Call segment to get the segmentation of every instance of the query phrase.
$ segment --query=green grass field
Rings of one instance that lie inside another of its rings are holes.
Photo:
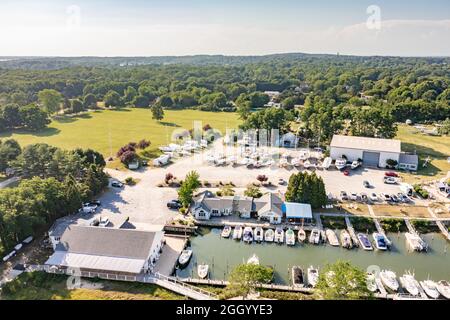
[[[413,127],[404,125],[400,125],[398,130],[397,139],[402,140],[402,150],[405,151],[412,152],[416,151],[419,155],[420,161],[419,165],[420,167],[416,175],[403,175],[404,180],[411,183],[415,183],[423,181],[438,179],[446,176],[448,171],[450,171],[450,163],[448,163],[447,159],[450,155],[450,136],[431,136],[420,133]],[[422,168],[422,163],[428,156],[432,159],[431,163],[426,168]]]
[[[174,131],[193,128],[194,121],[201,121],[203,125],[208,124],[224,133],[226,128],[236,128],[239,123],[238,115],[234,113],[205,112],[193,110],[166,110],[164,119],[160,122],[153,120],[150,110],[137,108],[133,109],[125,109],[116,110],[103,110],[90,112],[74,117],[67,116],[54,120],[46,129],[36,133],[21,131],[8,132],[0,134],[0,139],[7,138],[14,138],[23,146],[30,144],[41,142],[67,149],[73,149],[77,147],[91,148],[100,152],[107,156],[114,155],[119,148],[130,141],[138,141],[144,138],[150,140],[152,144],[151,149],[171,142],[171,136]]]

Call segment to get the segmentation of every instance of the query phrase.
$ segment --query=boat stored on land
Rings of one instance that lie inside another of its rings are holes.
[[[277,227],[275,231],[275,235],[274,240],[275,242],[280,244],[284,243],[284,231],[281,227]]]
[[[303,287],[304,285],[304,276],[302,268],[299,266],[293,266],[292,269],[292,279],[293,285],[299,287]]]
[[[265,232],[264,236],[264,240],[267,242],[272,242],[274,241],[274,237],[275,233],[274,233],[273,229],[267,229]]]
[[[320,242],[320,230],[318,229],[313,229],[310,234],[309,241],[312,244],[319,244]]]
[[[185,267],[189,262],[192,256],[192,250],[183,250],[180,255],[178,259],[178,263],[180,267]]]
[[[386,251],[388,248],[385,236],[383,234],[376,232],[375,231],[372,235],[375,245],[376,249]]]
[[[207,278],[209,273],[209,266],[206,264],[200,264],[197,269],[197,273],[200,278],[203,279]]]
[[[317,285],[319,278],[319,273],[318,269],[313,267],[314,266],[310,266],[307,270],[307,277],[308,285],[312,287],[314,287]]]
[[[232,230],[231,226],[225,226],[222,231],[221,236],[224,238],[229,238]]]
[[[352,249],[353,245],[350,234],[349,233],[347,230],[343,229],[340,233],[340,238],[342,246],[343,247],[347,249]]]
[[[263,227],[256,227],[255,230],[254,236],[254,240],[257,242],[262,242],[264,237],[264,232],[262,228]]]
[[[371,243],[366,235],[362,233],[358,233],[357,236],[358,239],[363,249],[369,251],[373,250],[373,247]]]
[[[414,296],[420,295],[419,294],[419,289],[418,284],[414,277],[411,273],[408,272],[399,278],[402,286],[408,293]]]
[[[399,288],[399,284],[397,280],[396,273],[390,270],[382,270],[380,273],[380,278],[384,286],[385,284],[386,288],[394,292],[397,292]]]
[[[450,284],[449,282],[445,280],[442,280],[438,282],[438,287],[437,285],[438,290],[442,296],[443,296],[447,299],[450,299]]]
[[[338,158],[340,159],[336,159],[335,164],[336,168],[339,170],[341,170],[345,168],[347,164],[347,160],[343,158]]]
[[[426,280],[424,281],[420,281],[420,284],[423,289],[428,296],[433,299],[438,299],[440,295],[439,290],[438,292],[438,287],[437,283],[431,280]]]
[[[242,238],[242,234],[243,230],[241,226],[236,226],[233,231],[233,236],[232,236],[234,240],[240,240]]]
[[[250,227],[245,227],[243,233],[243,241],[247,243],[252,243],[253,241],[253,229]]]
[[[298,240],[301,244],[302,243],[306,240],[306,233],[304,229],[302,227],[298,232]]]
[[[333,230],[329,229],[328,228],[325,232],[329,243],[333,246],[339,246],[340,244],[335,232]]]
[[[293,230],[292,229],[288,229],[285,233],[286,240],[286,244],[289,246],[294,246],[295,244],[295,234]]]

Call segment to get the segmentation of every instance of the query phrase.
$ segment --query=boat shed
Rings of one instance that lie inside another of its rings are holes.
[[[113,274],[120,275],[136,275],[149,270],[156,262],[162,247],[163,237],[163,231],[154,232],[130,229],[119,229],[74,225],[67,228],[56,246],[55,251],[46,262],[45,264],[53,268],[79,270],[82,272],[92,272]]]
[[[311,205],[302,203],[285,202],[283,205],[283,211],[285,214],[286,220],[291,221],[289,222],[304,221],[309,222],[313,218]]]

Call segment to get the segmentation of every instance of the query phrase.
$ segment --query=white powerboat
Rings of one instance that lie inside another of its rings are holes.
[[[438,282],[438,284],[437,288],[441,295],[445,297],[446,299],[450,299],[450,284],[449,282],[445,280],[442,280]]]
[[[347,163],[346,159],[340,158],[335,160],[335,165],[338,170],[341,170],[345,168]]]
[[[374,273],[372,273],[368,272],[366,276],[366,281],[367,287],[370,292],[376,292],[378,289],[378,287],[376,283],[376,277]]]
[[[339,246],[339,242],[335,232],[333,230],[329,229],[328,228],[325,232],[329,243],[333,246]]]
[[[180,267],[182,267],[186,266],[189,262],[192,256],[192,250],[183,250],[180,255],[178,259],[178,263]]]
[[[277,227],[275,231],[275,235],[274,240],[275,242],[280,244],[284,243],[284,230],[282,229],[283,228]]]
[[[392,291],[397,292],[399,288],[399,284],[397,280],[397,278],[395,272],[388,270],[382,270],[380,273],[380,278],[384,286]]]
[[[229,238],[232,230],[231,227],[232,226],[225,226],[222,231],[221,236],[224,238]]]
[[[415,251],[427,251],[428,247],[428,246],[426,243],[418,234],[406,232],[405,235],[407,242],[411,248]]]
[[[332,162],[332,158],[330,157],[326,157],[323,162],[321,166],[322,168],[326,170],[329,169],[330,166]]]
[[[418,284],[414,277],[411,273],[408,272],[399,278],[402,286],[408,293],[414,296],[420,295],[419,294],[419,289]]]
[[[252,257],[251,257],[247,260],[247,264],[251,264],[258,265],[260,264],[258,256],[255,255],[257,254],[253,254]]]
[[[274,233],[273,229],[268,229],[265,231],[264,240],[267,242],[272,242],[274,241],[274,237],[275,233]]]
[[[254,240],[257,242],[262,242],[264,239],[264,232],[262,228],[263,227],[256,227],[255,229],[254,236]]]
[[[320,233],[319,229],[313,229],[311,232],[309,239],[309,242],[312,244],[319,244],[320,240]]]
[[[388,248],[385,236],[383,234],[376,232],[375,231],[372,235],[375,245],[376,249],[386,251]]]
[[[204,279],[208,277],[209,270],[209,266],[206,264],[200,264],[199,266],[198,264],[197,272],[198,276],[202,279]]]
[[[233,236],[232,236],[234,240],[239,240],[241,239],[243,230],[241,226],[236,226],[233,231]]]
[[[310,266],[307,270],[307,277],[308,283],[311,287],[315,287],[317,285],[319,278],[319,274],[318,269],[313,267],[314,266]]]
[[[370,241],[366,235],[362,233],[358,233],[357,236],[358,239],[363,249],[368,251],[372,251],[373,249],[373,247]]]
[[[427,280],[423,281],[420,281],[420,284],[423,289],[428,296],[433,299],[438,299],[440,295],[437,283],[431,280]]]
[[[306,240],[306,233],[304,229],[302,227],[298,232],[298,240],[301,244],[302,243]]]
[[[353,246],[352,240],[350,235],[348,231],[344,229],[342,229],[340,234],[340,238],[342,245],[342,247],[349,249],[351,249]]]
[[[288,229],[285,233],[286,240],[286,244],[289,246],[294,246],[295,244],[295,234],[293,230],[292,229]]]
[[[243,233],[243,241],[247,243],[252,243],[253,241],[253,231],[251,227],[245,227]]]

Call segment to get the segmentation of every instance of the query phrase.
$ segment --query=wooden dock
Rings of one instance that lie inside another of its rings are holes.
[[[315,217],[316,224],[316,228],[320,229],[318,230],[323,230],[323,225],[321,220],[321,216],[320,214],[316,214]]]
[[[354,229],[350,220],[348,216],[345,216],[345,220],[347,227],[347,229],[352,239],[354,246],[359,247],[359,242]]]
[[[442,221],[438,219],[438,218],[432,209],[428,207],[428,210],[431,216],[436,219],[435,222],[439,229],[446,239],[450,241],[450,234],[447,227],[446,227]]]
[[[314,292],[314,289],[305,287],[293,286],[274,284],[262,284],[262,285],[257,286],[261,288],[275,290],[279,291],[296,292],[311,294]],[[186,283],[197,285],[203,285],[218,286],[223,287],[229,285],[229,282],[225,280],[200,279],[197,278],[177,278],[177,280],[181,282]]]
[[[409,219],[404,219],[405,223],[406,226],[409,232],[410,233],[414,234],[418,234],[414,227],[410,221]]]
[[[373,211],[373,209],[371,205],[368,205],[368,209],[371,216],[373,220],[377,230],[377,232],[384,236],[384,237],[386,240],[388,246],[391,246],[392,244],[392,243],[386,235],[386,234],[380,222]]]

